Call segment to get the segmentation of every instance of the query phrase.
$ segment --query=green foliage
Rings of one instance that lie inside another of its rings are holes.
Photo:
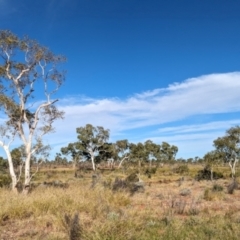
[[[23,149],[21,148],[14,148],[11,152],[12,159],[14,168],[16,168],[21,165],[24,153],[23,154]]]
[[[0,187],[9,187],[11,183],[11,179],[9,175],[0,175]]]
[[[78,150],[82,157],[83,157],[87,160],[91,159],[92,161],[93,166],[93,170],[95,170],[95,157],[99,155],[102,152],[106,152],[109,150],[109,146],[103,145],[106,144],[109,138],[109,129],[105,130],[103,127],[99,126],[95,127],[90,124],[86,124],[86,126],[85,127],[81,127],[76,129],[77,134],[78,142],[76,142],[76,149]]]
[[[199,170],[196,176],[195,175],[195,179],[198,181],[203,180],[211,180],[211,171],[209,167],[210,166],[205,166],[203,170]],[[216,179],[214,180],[218,179],[223,178],[223,174],[222,173],[213,171],[212,173],[213,179]]]
[[[8,164],[7,160],[2,157],[0,157],[0,173],[2,171],[3,172],[7,171],[5,170],[8,169]]]
[[[154,174],[156,174],[157,168],[155,167],[151,167],[153,168],[147,168],[144,170],[144,174],[148,176],[148,178],[152,178],[150,177]]]
[[[130,183],[139,181],[138,173],[135,171],[133,172],[126,177],[126,182]]]
[[[181,175],[188,174],[189,172],[189,168],[187,164],[183,164],[183,165],[178,166],[173,169],[173,172]]]
[[[114,183],[113,181],[112,189],[115,193],[117,191],[121,191],[123,190],[128,192],[132,195],[137,192],[144,192],[144,186],[142,182],[139,182],[139,179],[138,174],[133,172],[124,179],[119,179],[121,178],[116,177]]]
[[[54,120],[63,118],[64,112],[58,110],[55,104],[58,100],[53,100],[52,96],[61,86],[66,78],[62,68],[58,68],[61,63],[65,61],[64,57],[52,53],[48,48],[41,46],[38,42],[27,37],[20,38],[10,31],[0,30],[0,108],[1,114],[6,121],[1,125],[0,134],[3,139],[9,138],[9,145],[17,134],[23,143],[23,147],[25,156],[20,156],[19,150],[15,149],[12,152],[13,159],[13,166],[8,166],[11,170],[12,179],[16,179],[16,174],[14,170],[22,161],[22,157],[24,157],[25,162],[25,166],[25,182],[27,188],[31,180],[31,167],[33,154],[47,155],[46,151],[48,147],[44,146],[42,142],[42,137],[48,133],[53,131],[53,124]],[[32,100],[36,95],[35,87],[42,90],[45,99],[33,104]],[[10,150],[8,144],[4,146],[6,151]]]
[[[178,151],[178,147],[173,145],[172,146],[166,142],[162,142],[161,148],[160,150],[161,154],[160,155],[160,159],[164,161],[165,162],[173,161],[174,160],[176,155]]]
[[[223,191],[223,186],[219,185],[220,184],[215,183],[212,188],[212,191],[215,192],[219,192]]]
[[[216,150],[225,162],[228,162],[231,169],[232,177],[236,176],[235,175],[235,171],[236,165],[239,159],[240,155],[240,126],[235,126],[226,131],[226,135],[222,137],[220,137],[215,140],[214,141],[214,145],[216,149]]]

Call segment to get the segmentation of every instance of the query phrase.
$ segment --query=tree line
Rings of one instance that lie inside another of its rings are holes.
[[[103,128],[99,126],[95,127],[88,123],[85,127],[81,127],[76,129],[77,135],[77,141],[69,144],[65,147],[61,148],[61,153],[64,155],[69,155],[72,159],[75,164],[80,161],[91,161],[93,171],[96,171],[96,164],[103,161],[108,162],[110,166],[117,164],[117,168],[120,168],[124,161],[138,162],[138,164],[144,161],[149,163],[150,168],[153,161],[157,162],[164,161],[173,161],[178,151],[177,147],[164,142],[161,145],[157,144],[150,140],[148,140],[143,143],[130,143],[127,139],[119,140],[113,143],[108,142],[110,133],[109,130]]]

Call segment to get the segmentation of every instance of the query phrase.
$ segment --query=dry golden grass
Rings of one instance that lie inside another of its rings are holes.
[[[115,176],[124,177],[121,172],[111,172],[101,175],[100,181],[91,189],[91,173],[84,174],[83,178],[73,178],[73,172],[64,170],[50,176],[42,171],[35,181],[42,181],[63,180],[69,182],[69,187],[65,189],[53,187],[38,187],[27,196],[21,195],[15,195],[6,189],[0,189],[0,239],[70,239],[69,230],[66,226],[66,215],[73,218],[75,214],[79,214],[81,230],[81,239],[105,240],[112,239],[116,240],[139,239],[240,239],[240,191],[236,190],[233,195],[227,194],[226,187],[231,180],[218,180],[217,183],[223,187],[223,191],[212,191],[213,183],[209,181],[196,182],[189,174],[179,185],[179,175],[172,174],[167,167],[163,173],[163,168],[150,179],[143,175],[141,177],[145,183],[145,193],[137,193],[132,196],[127,192],[122,191],[113,193],[111,189],[104,187],[103,182],[112,182]],[[182,196],[181,192],[187,189],[188,194]]]

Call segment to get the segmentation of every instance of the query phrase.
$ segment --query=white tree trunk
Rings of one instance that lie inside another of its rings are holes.
[[[229,165],[231,170],[232,179],[233,178],[235,177],[236,169],[236,165],[238,161],[238,158],[234,158],[233,162],[229,161]]]
[[[31,155],[28,155],[25,162],[25,175],[24,184],[24,188],[23,193],[26,194],[29,192],[31,178],[30,169],[30,163]]]
[[[129,157],[125,156],[126,157],[122,158],[118,166],[118,169],[121,168],[123,161]]]
[[[92,163],[93,171],[96,171],[96,168],[94,159],[94,155],[91,155],[91,159]]]
[[[9,170],[12,183],[11,184],[12,191],[16,193],[18,192],[17,189],[17,182],[18,182],[16,174],[14,168],[11,154],[9,148],[9,146],[4,144],[3,142],[0,142],[0,144],[3,148],[7,156],[7,158],[9,166]]]
[[[210,170],[211,174],[211,181],[213,181],[213,170],[212,166]]]
[[[31,174],[30,170],[31,168],[31,158],[32,154],[31,149],[31,142],[26,145],[28,146],[25,146],[26,155],[25,166],[25,173],[24,186],[23,193],[26,194],[28,193],[30,188]]]

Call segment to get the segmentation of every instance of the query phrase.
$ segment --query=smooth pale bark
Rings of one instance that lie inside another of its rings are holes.
[[[7,156],[8,163],[9,165],[9,169],[11,180],[12,181],[11,184],[12,191],[16,193],[18,192],[17,189],[17,185],[18,181],[14,168],[11,154],[9,148],[9,146],[4,144],[3,142],[0,142],[0,146],[2,146]]]
[[[3,97],[5,97],[1,103],[5,107],[5,112],[8,118],[7,127],[17,133],[20,137],[23,143],[26,156],[25,160],[24,193],[28,192],[32,176],[30,171],[31,167],[31,158],[33,154],[41,149],[42,139],[43,136],[52,131],[52,124],[55,119],[62,118],[63,112],[59,111],[55,108],[49,109],[57,100],[51,100],[51,96],[59,89],[64,79],[64,74],[57,70],[56,64],[65,61],[64,57],[52,53],[46,48],[26,37],[22,39],[20,39],[9,31],[0,31],[1,43],[0,49],[1,67],[4,71],[2,75],[1,90]],[[46,100],[43,104],[42,101],[38,106],[34,106],[34,110],[29,111],[29,105],[34,105],[31,100],[36,86],[35,84],[40,81],[43,83],[44,93]],[[3,146],[8,158],[10,174],[13,182],[13,187],[15,186],[18,180],[14,171],[11,155],[9,151],[9,144],[6,148],[3,143]],[[51,81],[51,90],[48,89],[49,80]],[[39,121],[41,121],[41,126],[37,129]],[[52,84],[56,84],[54,88]]]
[[[29,154],[28,154],[26,159],[25,162],[25,175],[24,186],[23,193],[26,194],[29,192],[30,186],[31,177],[30,166],[31,155]]]
[[[236,171],[235,168],[236,170],[236,165],[238,161],[238,158],[234,158],[234,159],[233,163],[232,161],[229,161],[229,164],[231,171],[232,178],[236,177],[235,176]]]
[[[91,158],[93,171],[96,171],[95,161],[94,160],[94,155],[91,155]]]
[[[213,170],[212,166],[210,170],[211,174],[211,181],[213,181]]]
[[[122,158],[118,166],[118,169],[121,168],[122,164],[123,164],[124,160],[128,158],[126,155],[124,158]]]

